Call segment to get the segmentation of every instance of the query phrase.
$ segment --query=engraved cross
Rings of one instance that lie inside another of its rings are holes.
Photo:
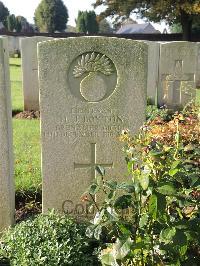
[[[192,99],[193,92],[192,91],[195,87],[194,82],[195,84],[194,74],[190,73],[188,73],[184,74],[183,69],[183,60],[176,60],[175,63],[174,69],[174,73],[172,74],[167,74],[163,75],[164,89],[163,87],[164,93],[164,100],[167,100],[169,103],[182,104],[184,99],[184,96],[189,97],[187,96],[191,96]]]
[[[96,143],[90,143],[91,147],[91,162],[87,164],[88,163],[84,164],[78,163],[74,163],[74,169],[87,168],[91,168],[91,176],[92,178],[96,178],[96,166],[100,166],[106,168],[112,168],[114,164],[112,163],[97,163],[96,148]]]

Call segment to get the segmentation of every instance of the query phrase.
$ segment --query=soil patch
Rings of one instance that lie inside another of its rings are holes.
[[[15,213],[16,223],[23,221],[33,216],[42,212],[42,197],[41,193],[36,193],[38,194],[32,193],[34,194],[27,194],[29,195],[23,194],[17,194],[15,199],[16,203],[15,205],[16,211]]]
[[[25,111],[21,112],[13,111],[13,117],[17,119],[31,119],[29,120],[34,119],[40,119],[40,112],[38,111]]]

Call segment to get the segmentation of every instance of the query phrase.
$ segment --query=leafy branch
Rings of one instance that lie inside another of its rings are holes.
[[[73,73],[73,74],[76,78],[81,77],[84,73],[95,72],[100,72],[106,75],[111,75],[113,71],[113,69],[111,61],[106,55],[97,54],[96,56],[94,52],[93,53],[84,55],[82,55],[81,59],[75,67]]]

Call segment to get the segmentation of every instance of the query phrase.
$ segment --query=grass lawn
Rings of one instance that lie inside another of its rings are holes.
[[[13,111],[23,111],[23,97],[22,86],[22,82],[21,63],[21,59],[19,58],[10,58],[10,69],[11,87],[12,103],[12,107]]]
[[[41,168],[40,163],[41,159],[40,154],[40,137],[39,120],[13,119],[13,142],[14,146],[15,166],[15,171],[14,169],[15,177],[16,192],[28,192],[36,191],[39,187],[41,190]],[[10,69],[11,85],[12,103],[12,107],[14,112],[19,111],[23,111],[23,94],[22,89],[21,66],[21,58],[10,58]]]
[[[41,188],[40,183],[41,185],[41,173],[40,142],[40,131],[39,120],[13,119],[13,135],[14,143],[15,165],[15,178],[16,188],[17,192],[35,191]]]

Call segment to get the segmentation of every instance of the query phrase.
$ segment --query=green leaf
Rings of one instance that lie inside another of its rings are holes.
[[[109,207],[106,208],[106,212],[105,213],[109,220],[112,221],[118,221],[119,219],[118,213],[115,211],[115,209],[109,206]]]
[[[149,205],[149,214],[154,218],[152,219],[156,220],[157,214],[157,196],[154,194],[150,196]]]
[[[92,194],[90,195],[95,195],[99,190],[100,188],[97,184],[93,183],[89,188],[88,193]]]
[[[132,233],[129,229],[131,228],[126,228],[128,227],[124,224],[120,224],[122,223],[118,224],[119,228],[119,229],[124,236],[131,236]]]
[[[153,149],[150,153],[151,156],[156,156],[163,155],[165,153],[162,151],[153,151]]]
[[[176,194],[176,190],[173,185],[174,184],[169,184],[169,183],[165,185],[163,185],[157,188],[157,191],[162,194],[165,195],[174,195]]]
[[[119,184],[117,187],[117,189],[121,189],[127,191],[129,193],[133,193],[135,190],[135,188],[133,184],[131,184],[123,182],[124,183]]]
[[[149,182],[149,175],[142,174],[139,179],[139,182],[143,190],[146,190],[148,188]]]
[[[96,170],[102,177],[105,176],[105,169],[104,168],[100,166],[96,166],[95,168]]]
[[[184,232],[180,230],[177,230],[175,236],[173,238],[173,242],[174,244],[178,250],[181,256],[182,254],[182,256],[186,253],[187,249],[187,238]]]
[[[106,198],[107,198],[106,202],[110,202],[115,196],[115,190],[113,190],[109,193],[108,193]]]
[[[102,232],[102,227],[103,226],[99,225],[95,228],[94,233],[94,237],[98,240],[99,240]]]
[[[174,169],[170,169],[169,171],[169,175],[172,177],[180,170],[176,168]]]
[[[172,169],[178,168],[176,167],[179,165],[181,161],[179,160],[177,160],[173,162],[171,168]]]
[[[93,220],[94,225],[96,225],[100,223],[101,223],[103,217],[105,213],[105,210],[103,209],[99,212],[97,212],[94,218],[94,222]]]
[[[147,226],[148,221],[149,217],[150,216],[146,213],[145,213],[143,214],[142,215],[140,219],[139,224],[140,228],[144,228],[142,227]]]
[[[111,181],[106,181],[105,184],[108,188],[115,190],[117,187],[117,182],[115,181],[109,180]]]
[[[191,184],[190,184],[192,187],[196,185],[197,181],[200,181],[200,176],[197,174],[194,174],[190,175]]]
[[[102,176],[97,175],[96,180],[97,185],[99,185],[100,187],[102,180]]]
[[[161,242],[165,242],[163,243],[167,244],[171,242],[173,238],[176,233],[176,228],[174,227],[169,227],[167,228],[162,230],[160,234],[160,238],[159,238]]]
[[[125,240],[121,240],[117,239],[116,244],[114,246],[114,253],[116,254],[116,258],[117,260],[121,260],[126,257],[129,253],[131,249],[132,243],[132,241],[130,237],[129,238],[124,241]]]
[[[125,209],[131,206],[132,202],[132,196],[130,195],[122,195],[124,196],[120,196],[115,202],[114,207],[117,208],[121,209]]]
[[[133,162],[132,161],[128,161],[127,165],[128,173],[131,174],[133,170]]]
[[[88,226],[86,230],[86,236],[90,238],[92,238],[94,233],[94,230],[96,226],[92,224],[93,225]]]
[[[109,266],[119,266],[119,265],[115,259],[112,253],[111,252],[109,253],[105,253],[100,256],[102,265]]]
[[[166,196],[159,193],[156,194],[157,198],[157,220],[162,223],[166,223],[167,221],[167,219],[168,215],[167,217],[166,204],[167,206]]]

